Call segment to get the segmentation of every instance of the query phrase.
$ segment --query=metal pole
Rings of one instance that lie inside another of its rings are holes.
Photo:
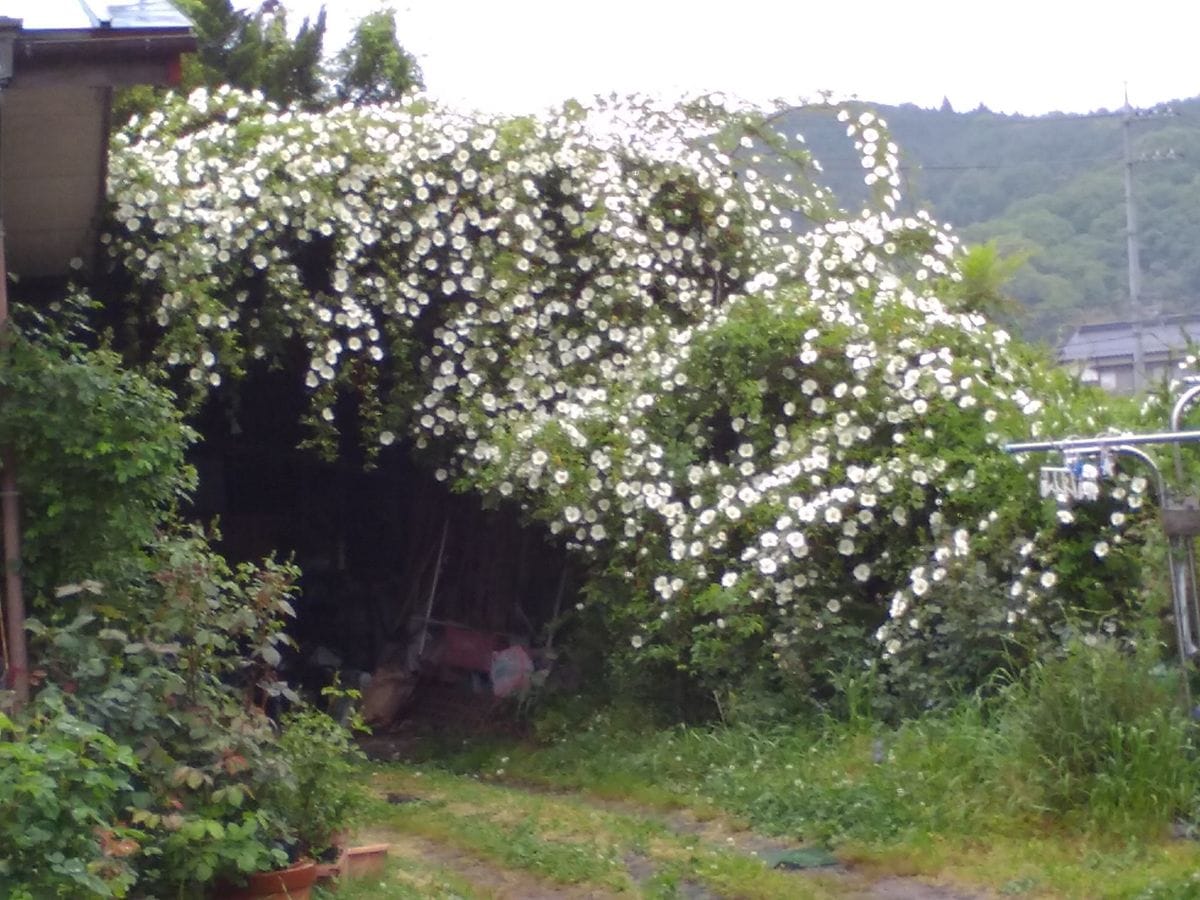
[[[1171,444],[1200,443],[1200,429],[1190,431],[1176,431],[1145,434],[1132,434],[1098,437],[1029,442],[1012,443],[1004,445],[1002,449],[1006,452],[1012,454],[1031,452],[1062,451],[1072,451],[1081,453],[1122,446],[1130,446],[1152,444]]]
[[[2,518],[6,619],[9,656],[8,681],[14,693],[14,706],[18,711],[29,701],[30,691],[25,625],[26,618],[20,569],[21,549],[19,514],[19,494],[17,489],[15,457],[10,447],[0,450],[0,514]],[[7,269],[4,251],[4,230],[0,220],[0,344],[7,345],[9,338],[7,287]]]
[[[1128,435],[1014,443],[1004,445],[1003,450],[1011,454],[1031,452],[1053,452],[1089,455],[1113,452],[1139,459],[1152,470],[1160,507],[1166,512],[1169,502],[1165,479],[1155,461],[1135,445],[1164,444],[1172,446],[1176,475],[1182,482],[1184,473],[1180,446],[1200,442],[1200,431],[1180,431],[1185,412],[1200,398],[1200,375],[1183,378],[1186,388],[1174,403],[1170,418],[1171,431],[1144,435]],[[1192,705],[1190,686],[1187,680],[1188,665],[1200,655],[1200,587],[1197,583],[1195,536],[1191,527],[1169,526],[1164,519],[1164,529],[1167,533],[1167,560],[1178,651],[1184,672],[1181,689],[1188,708]]]

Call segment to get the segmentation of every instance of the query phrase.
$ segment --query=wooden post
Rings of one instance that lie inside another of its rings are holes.
[[[29,701],[30,689],[25,624],[25,611],[20,568],[21,553],[20,548],[19,499],[16,477],[16,460],[11,448],[1,448],[0,453],[0,517],[2,521],[2,533],[4,576],[4,594],[9,668],[7,677],[14,694],[14,708],[19,710]],[[0,345],[7,345],[9,338],[9,325],[7,291],[7,269],[4,252],[4,230],[0,222]]]

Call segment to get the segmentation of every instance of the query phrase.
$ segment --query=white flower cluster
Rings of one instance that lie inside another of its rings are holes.
[[[947,560],[969,558],[996,515],[996,484],[1036,485],[997,450],[999,441],[1053,425],[1028,364],[1009,352],[1009,335],[939,297],[954,278],[955,239],[924,216],[898,216],[897,150],[870,112],[844,118],[882,210],[822,219],[823,191],[759,174],[755,140],[724,137],[745,114],[727,115],[711,97],[683,108],[638,101],[567,107],[548,119],[468,118],[416,100],[407,106],[341,109],[321,115],[279,111],[255,97],[224,91],[171,105],[116,144],[111,169],[116,224],[111,251],[153,295],[166,358],[202,385],[298,344],[306,349],[317,424],[333,422],[336,392],[350,389],[379,403],[372,432],[383,446],[404,435],[440,465],[436,475],[514,501],[607,569],[624,568],[631,593],[648,607],[638,647],[671,620],[664,605],[720,587],[735,607],[761,615],[781,652],[842,615],[888,620],[877,636],[888,654],[920,630],[916,608],[947,575]],[[1025,571],[1014,582],[1026,610],[1033,602]]]
[[[417,102],[408,107],[345,108],[321,115],[276,111],[259,99],[224,90],[212,95],[199,91],[117,142],[110,176],[119,230],[112,253],[159,292],[156,319],[169,332],[170,360],[201,383],[253,356],[275,353],[281,336],[303,339],[311,356],[306,384],[316,390],[341,379],[357,359],[377,363],[419,329],[426,395],[417,406],[423,441],[466,430],[474,412],[505,418],[567,398],[569,384],[604,388],[665,324],[690,318],[738,286],[769,255],[783,210],[761,179],[731,177],[732,161],[681,111],[647,105],[571,107],[550,121],[470,119]]]

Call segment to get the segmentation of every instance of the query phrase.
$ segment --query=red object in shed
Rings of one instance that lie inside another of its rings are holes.
[[[444,651],[441,661],[443,665],[456,667],[483,673],[490,673],[493,653],[501,647],[502,639],[496,634],[448,625],[444,629]]]

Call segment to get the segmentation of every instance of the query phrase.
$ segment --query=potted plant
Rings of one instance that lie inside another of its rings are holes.
[[[368,793],[357,777],[356,764],[365,758],[353,740],[349,730],[322,711],[309,707],[303,707],[284,716],[278,744],[282,759],[288,768],[289,775],[272,785],[264,800],[278,817],[288,824],[301,854],[333,862],[343,849],[344,837],[355,816],[365,805]],[[345,695],[343,691],[336,687],[325,690],[326,696]]]

